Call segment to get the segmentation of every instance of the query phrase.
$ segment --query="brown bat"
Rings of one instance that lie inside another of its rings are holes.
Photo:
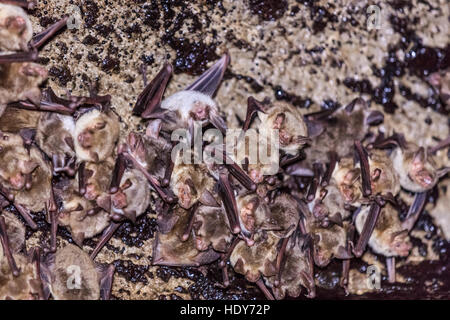
[[[167,132],[171,132],[178,128],[183,128],[188,129],[190,133],[193,131],[194,122],[198,122],[202,127],[210,123],[220,130],[224,133],[226,129],[226,125],[219,113],[217,105],[212,97],[219,86],[230,60],[229,54],[225,54],[222,58],[203,74],[191,85],[184,90],[176,93],[161,102],[163,92],[172,72],[172,67],[166,64],[163,69],[154,80],[148,86],[139,98],[134,110],[134,114],[140,114],[143,118],[150,119],[159,119],[163,120],[161,129]],[[191,141],[190,136],[187,138]]]
[[[135,221],[137,217],[145,213],[150,204],[151,195],[147,180],[137,169],[127,169],[123,175],[118,191],[111,195],[111,211],[114,221],[126,219],[133,221]]]
[[[16,62],[12,61],[12,63],[0,64],[0,117],[8,104],[21,100],[27,100],[36,105],[39,105],[41,98],[41,91],[39,87],[47,78],[47,70],[43,67],[35,63],[29,62]],[[2,60],[2,56],[0,56],[0,61]]]
[[[310,237],[300,235],[298,228],[292,235],[283,240],[282,246],[285,246],[283,257],[277,256],[277,262],[280,266],[280,271],[277,275],[270,277],[265,277],[265,281],[268,287],[272,289],[275,298],[278,300],[284,299],[286,295],[296,298],[300,296],[303,287],[307,288],[307,298],[315,298],[314,267],[314,263],[312,257]]]
[[[177,157],[170,181],[170,186],[174,193],[178,198],[178,203],[182,208],[188,209],[203,197],[204,199],[204,193],[208,192],[214,188],[215,183],[214,179],[210,176],[206,165],[202,164],[185,164],[181,162],[181,157]]]
[[[399,175],[401,187],[413,192],[423,192],[434,187],[440,178],[450,171],[450,167],[437,168],[432,155],[425,148],[416,146],[414,143],[408,143],[402,147],[396,148],[392,151],[391,156],[394,168]]]
[[[42,154],[36,147],[26,144],[24,139],[18,134],[0,133],[0,157],[5,165],[0,168],[0,193],[14,205],[18,211],[32,228],[37,228],[30,215],[30,211],[41,211],[52,201],[52,171],[51,167],[44,159]]]
[[[250,239],[257,233],[265,231],[271,231],[281,238],[286,238],[290,236],[298,224],[299,220],[299,210],[297,202],[288,194],[282,193],[276,197],[272,203],[268,204],[260,197],[256,194],[247,194],[242,195],[237,198],[237,205],[240,229],[243,235]]]
[[[48,255],[41,265],[41,272],[44,285],[44,291],[47,295],[51,295],[55,300],[100,300],[109,300],[111,292],[113,277],[115,269],[114,265],[104,266],[98,265],[92,261],[88,254],[81,249],[68,243],[66,246],[60,249],[54,254]]]
[[[36,143],[45,154],[52,160],[53,170],[55,175],[62,173],[72,176],[75,176],[76,158],[74,141],[75,123],[73,117],[56,113],[46,112],[42,112],[40,115],[36,131]]]
[[[268,139],[271,134],[269,130],[278,130],[280,149],[289,155],[296,156],[305,145],[311,141],[308,136],[308,131],[307,126],[299,109],[287,103],[281,102],[277,102],[269,106],[263,108],[263,112],[258,110],[258,117],[262,123],[259,127],[259,133],[264,139]]]
[[[314,113],[308,114],[304,116],[308,128],[309,136],[312,140],[310,144],[310,148],[305,149],[307,156],[305,161],[292,165],[287,168],[290,174],[305,176],[313,176],[313,163],[319,163],[323,172],[323,165],[329,162],[330,154],[330,146],[332,146],[337,159],[341,159],[353,155],[353,148],[355,139],[359,141],[363,139],[369,131],[371,125],[378,124],[383,121],[383,114],[377,111],[371,111],[363,99],[357,98],[348,105],[337,109],[326,110]]]
[[[200,205],[196,211],[192,223],[194,239],[197,250],[201,251],[205,251],[212,248],[217,252],[226,253],[234,238],[230,230],[230,228],[224,208],[219,206],[215,207],[211,206]],[[188,226],[183,236],[183,239],[190,235]]]
[[[65,180],[55,186],[55,196],[62,204],[57,220],[58,224],[64,226],[68,227],[75,242],[81,247],[84,239],[91,238],[100,233],[110,225],[110,214],[102,208],[98,206],[97,202],[88,200],[78,193],[78,186],[75,180]]]
[[[233,268],[237,273],[244,275],[247,280],[255,283],[260,280],[262,276],[268,277],[277,275],[276,261],[278,252],[277,245],[279,242],[279,238],[273,232],[267,231],[269,232],[262,232],[255,235],[253,246],[248,246],[245,241],[240,241],[235,247],[230,256],[230,261]]]
[[[401,222],[398,212],[392,204],[387,203],[383,208],[379,209],[379,216],[373,228],[373,232],[366,243],[377,253],[385,256],[387,260],[387,266],[389,282],[395,282],[395,257],[407,257],[412,247],[409,237],[409,232],[413,227],[425,204],[426,200],[426,192],[417,194],[405,220]],[[364,229],[366,220],[370,219],[371,211],[374,211],[373,207],[365,206],[358,214],[355,221],[355,225],[358,232],[367,239],[364,233]]]
[[[95,162],[104,161],[108,158],[113,155],[119,136],[120,129],[118,117],[110,110],[102,112],[94,108],[80,116],[75,124],[74,139],[75,151],[78,161],[84,161]]]
[[[2,280],[2,286],[0,286],[0,299],[5,300],[26,300],[43,298],[41,281],[39,271],[39,260],[35,260],[34,249],[30,255],[24,254],[25,244],[25,227],[11,213],[3,212],[0,216],[0,238],[1,242],[0,253],[0,277]]]
[[[14,5],[16,3],[3,3],[3,0],[0,4],[0,51],[24,51],[28,50],[28,44],[33,35],[33,31],[31,22],[28,16],[24,10],[18,6]]]
[[[343,221],[343,218],[348,216],[338,204],[343,200],[336,201],[341,195],[336,191],[328,193],[324,190],[321,190],[321,196],[313,203],[309,203],[309,207],[303,200],[299,199],[298,201],[302,215],[301,221],[299,225],[303,230],[304,234],[308,234],[312,240],[312,255],[315,264],[320,267],[326,267],[334,258],[342,260],[343,266],[341,280],[341,285],[345,290],[348,279],[349,263],[352,257],[351,248],[353,238],[352,225],[347,221]],[[333,188],[332,184],[326,188]],[[328,196],[332,199],[325,200]]]
[[[197,249],[195,238],[191,235],[187,240],[182,241],[193,212],[190,212],[178,206],[170,213],[159,217],[158,222],[159,231],[154,242],[152,261],[153,265],[184,266],[198,266],[211,263],[219,258],[220,254],[211,248],[201,251]]]

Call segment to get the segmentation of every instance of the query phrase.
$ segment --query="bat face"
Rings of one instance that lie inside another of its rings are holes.
[[[62,200],[63,205],[58,216],[58,223],[69,228],[73,238],[80,246],[84,239],[93,237],[103,231],[110,223],[109,214],[103,210],[96,211],[95,214],[88,214],[89,211],[97,207],[96,203],[78,195],[76,189],[75,183],[55,189],[55,194],[59,196]]]
[[[317,190],[315,200],[309,204],[309,208],[313,215],[315,220],[320,223],[324,227],[329,226],[331,222],[333,222],[334,218],[338,218],[339,215],[341,219],[346,219],[350,213],[346,208],[346,202],[337,184],[336,180],[332,178],[327,186],[324,188]]]
[[[111,160],[109,161],[104,161],[96,163],[86,163],[84,171],[86,184],[85,187],[86,191],[84,197],[88,200],[94,201],[103,194],[107,193],[109,186],[111,178],[114,165]]]
[[[186,241],[181,241],[182,237],[189,222],[189,212],[182,208],[177,206],[169,215],[171,216],[171,223],[166,223],[160,220],[158,224],[159,231],[154,243],[153,254],[153,259],[152,263],[155,265],[182,266],[199,266],[205,264],[211,263],[219,258],[219,253],[215,252],[212,248],[203,251],[197,250],[194,236],[190,235]]]
[[[95,162],[104,161],[113,154],[117,142],[119,137],[119,121],[117,116],[111,111],[103,112],[94,109],[80,116],[75,125],[75,150],[78,160],[81,161]]]
[[[240,241],[234,249],[230,257],[230,261],[235,271],[245,276],[248,281],[255,282],[262,276],[274,276],[276,273],[275,263],[277,255],[277,245],[280,239],[271,232],[263,232],[257,234],[255,237],[255,242],[253,246],[249,247],[245,241]]]
[[[290,104],[277,102],[266,111],[268,113],[258,112],[258,116],[261,121],[260,132],[262,136],[269,137],[270,135],[268,130],[273,129],[278,130],[280,147],[284,151],[289,154],[294,155],[298,154],[298,152],[309,140],[307,127],[300,112]]]
[[[12,190],[15,196],[17,203],[26,206],[29,210],[36,211],[43,210],[46,202],[50,199],[51,193],[51,179],[52,175],[50,166],[43,158],[40,152],[35,147],[31,147],[28,151],[24,146],[24,142],[19,135],[6,133],[1,133],[0,138],[0,158],[5,165],[1,166],[0,171],[0,179],[2,184],[7,188]]]
[[[398,194],[400,190],[400,183],[398,175],[394,168],[393,164],[391,160],[384,151],[380,150],[372,150],[369,157],[371,188],[373,194],[386,194],[390,192],[394,195]]]
[[[270,214],[270,210],[269,206],[265,203],[263,199],[258,196],[254,194],[250,194],[245,196],[239,196],[237,199],[237,206],[238,210],[241,229],[248,237],[256,232],[262,231],[264,226],[269,220]]]
[[[447,69],[442,71],[433,73],[428,77],[428,80],[433,87],[439,92],[441,98],[444,103],[448,104],[448,103],[450,99],[450,73]]]
[[[313,215],[310,215],[306,220],[306,224],[305,226],[307,231],[311,236],[313,240],[313,258],[316,265],[320,267],[324,267],[328,265],[333,258],[343,259],[347,258],[348,254],[346,249],[347,247],[347,237],[348,221],[341,224],[333,224],[323,228],[321,221],[317,221]]]
[[[374,230],[369,240],[368,244],[374,251],[387,257],[397,256],[404,257],[408,255],[412,247],[408,233],[408,231],[403,227],[398,215],[397,210],[388,202],[381,210],[380,215],[378,219]],[[355,223],[357,231],[361,232],[368,215],[369,207],[364,207],[358,215]]]
[[[43,67],[35,63],[27,62],[22,63],[18,63],[0,64],[0,105],[5,105],[11,102],[22,100],[29,100],[35,104],[39,104],[41,97],[41,91],[39,87],[47,78],[47,70]]]
[[[203,193],[207,190],[212,190],[215,183],[213,179],[209,176],[207,167],[203,164],[197,165],[187,165],[180,163],[177,158],[177,163],[175,164],[171,178],[170,185],[173,191],[179,200],[178,202],[181,207],[188,209],[201,198]]]
[[[222,252],[226,252],[233,239],[233,235],[231,232],[227,217],[222,207],[218,207],[200,206],[195,214],[193,226],[194,232],[194,239],[197,250],[201,251],[205,251],[212,247],[215,251]]]
[[[126,217],[130,217],[134,218],[144,213],[150,204],[151,195],[147,179],[137,169],[126,170],[122,178],[119,190],[111,196],[111,208],[112,212],[120,214]]]
[[[48,269],[51,273],[50,289],[51,293],[55,300],[98,300],[100,297],[100,292],[99,275],[95,267],[94,263],[90,258],[88,254],[81,249],[73,245],[69,244],[63,248],[58,250],[49,264]]]
[[[333,178],[335,179],[341,193],[344,199],[348,203],[356,203],[362,196],[360,174],[361,176],[361,169],[355,166],[351,158],[343,158],[337,163],[335,171],[333,173]]]
[[[217,105],[211,97],[198,91],[185,90],[176,93],[162,101],[161,106],[162,109],[172,112],[176,114],[176,118],[177,127],[191,128],[194,122],[199,122],[202,126],[212,122],[216,127],[219,123],[219,129],[226,129],[225,122],[221,119]]]
[[[334,225],[330,228],[318,228],[313,231],[316,236],[314,243],[314,251],[313,255],[315,264],[321,267],[328,265],[333,258],[337,258],[341,255],[339,251],[344,249],[346,245],[346,241],[347,237],[345,229],[337,225]]]
[[[422,192],[431,189],[436,184],[439,179],[438,171],[434,162],[431,156],[428,156],[424,148],[419,148],[412,144],[408,144],[408,148],[404,150],[400,150],[400,148],[396,148],[391,155],[395,171],[398,172],[401,186],[406,189],[413,192]]]
[[[1,166],[0,171],[0,176],[6,186],[14,190],[20,190],[25,187],[26,181],[26,176],[32,173],[38,165],[38,163],[32,159],[23,145],[23,140],[19,135],[6,133],[0,133],[0,158],[5,165]]]
[[[0,51],[26,51],[28,43],[31,40],[33,33],[31,22],[24,10],[17,6],[9,5],[0,3]]]

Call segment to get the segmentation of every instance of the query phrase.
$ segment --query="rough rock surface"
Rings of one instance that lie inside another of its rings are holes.
[[[50,76],[48,83],[57,93],[87,94],[90,84],[94,84],[100,94],[112,94],[112,106],[122,119],[122,129],[138,126],[139,122],[130,112],[138,95],[144,86],[139,67],[145,64],[149,80],[159,71],[165,61],[173,63],[175,73],[165,94],[170,94],[186,86],[225,51],[230,53],[232,62],[216,98],[230,126],[237,126],[244,116],[247,96],[252,95],[258,99],[285,100],[309,112],[346,104],[360,95],[371,102],[373,108],[397,113],[388,116],[384,127],[387,132],[393,131],[404,116],[415,120],[409,129],[410,139],[416,134],[421,145],[448,135],[448,108],[439,101],[425,78],[431,72],[449,65],[449,8],[447,0],[410,1],[396,0],[374,2],[380,7],[380,29],[368,30],[366,9],[374,1],[356,0],[317,1],[271,0],[220,1],[214,0],[185,1],[177,0],[117,0],[109,1],[39,0],[36,9],[31,12],[35,31],[40,31],[65,14],[74,14],[78,28],[66,30],[46,45],[41,54],[41,60],[48,68]],[[98,262],[114,262],[117,270],[113,286],[113,297],[118,299],[235,298],[263,298],[258,290],[235,275],[231,275],[232,289],[225,290],[214,284],[221,280],[219,275],[205,269],[152,267],[150,261],[155,223],[154,208],[135,225],[126,223],[97,257]],[[318,297],[343,297],[343,292],[337,286],[333,272],[325,274],[320,269],[315,277],[320,288],[336,288],[331,291],[319,289]],[[365,273],[365,262],[352,267],[352,279],[357,278],[355,272]],[[39,238],[48,239],[48,231],[32,234],[29,245]],[[435,240],[438,251],[446,257],[448,245]],[[59,244],[70,239],[64,229],[59,232]],[[429,215],[415,228],[427,231]],[[91,251],[96,239],[85,241],[85,250]],[[42,217],[35,217],[44,226]],[[424,245],[419,238],[416,246]],[[440,232],[435,230],[430,239]],[[366,291],[358,288],[355,293]]]

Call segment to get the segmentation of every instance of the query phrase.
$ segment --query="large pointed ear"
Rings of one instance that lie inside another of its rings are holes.
[[[254,117],[257,113],[257,112],[261,112],[264,113],[263,106],[262,108],[262,103],[254,98],[255,97],[249,96],[247,102],[247,108],[246,117],[243,126],[243,131],[247,131]]]
[[[219,130],[220,130],[223,135],[227,134],[226,133],[227,127],[226,123],[223,118],[219,115],[215,114],[210,114],[210,118],[209,120],[212,125]]]
[[[133,115],[140,116],[146,119],[160,106],[162,98],[168,82],[173,72],[173,68],[170,63],[166,63],[161,70],[151,82],[147,85],[143,91],[139,96],[136,102],[135,106],[133,110]]]
[[[107,267],[100,267],[98,268],[100,284],[100,296],[102,300],[110,300],[112,288],[114,272],[115,272],[115,266],[116,265],[112,264]]]
[[[426,155],[425,150],[423,147],[420,147],[414,154],[413,159],[413,163],[416,164],[424,163],[426,159]]]
[[[351,114],[355,109],[357,110],[364,109],[368,109],[368,107],[367,103],[364,99],[360,98],[355,98],[355,99],[351,101],[348,105],[344,107],[344,110],[349,114]]]
[[[437,176],[440,178],[444,176],[449,172],[450,172],[450,167],[444,167],[437,170]]]
[[[366,150],[362,145],[360,141],[356,140],[355,139],[354,145],[359,158],[361,170],[362,185],[363,191],[364,196],[370,196],[372,193],[370,175],[370,168],[368,159],[368,155]]]
[[[332,108],[334,109],[323,110],[307,114],[304,115],[304,120],[307,126],[308,130],[308,136],[312,138],[319,136],[325,130],[327,125],[327,121],[339,108]]]
[[[219,61],[218,61],[210,68],[205,72],[192,84],[185,89],[187,90],[191,90],[200,92],[209,96],[213,96],[220,84],[223,78],[226,69],[230,62],[230,57],[228,53],[225,53]]]
[[[375,111],[370,112],[365,121],[366,121],[367,124],[373,126],[381,124],[384,120],[384,114],[381,112],[377,110],[373,110]]]
[[[414,199],[414,200],[410,207],[406,216],[406,217],[402,223],[402,227],[406,229],[409,232],[414,226],[417,220],[424,208],[426,204],[427,200],[427,192],[425,191],[426,192],[416,193]]]

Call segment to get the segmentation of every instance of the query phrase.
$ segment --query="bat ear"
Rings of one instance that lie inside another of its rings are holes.
[[[217,90],[223,78],[225,71],[228,66],[230,62],[230,55],[227,53],[225,53],[220,60],[215,63],[212,67],[205,72],[192,84],[185,89],[199,92],[212,97]]]
[[[110,300],[112,286],[114,273],[115,271],[115,266],[116,265],[112,264],[106,267],[97,267],[97,272],[99,273],[100,285],[100,296],[101,300]]]
[[[413,159],[413,163],[416,164],[422,163],[425,162],[426,158],[425,148],[421,147],[414,153]]]
[[[364,99],[360,98],[356,98],[349,104],[345,107],[345,111],[349,114],[356,110],[361,109],[366,109],[368,108],[367,103]]]
[[[329,220],[335,224],[341,227],[343,227],[343,221],[342,216],[340,212],[338,212],[334,215],[329,217]]]
[[[264,112],[263,108],[262,103],[255,99],[254,97],[250,96],[247,100],[247,108],[246,117],[243,126],[243,131],[247,131],[250,126],[251,122],[253,118],[256,113],[260,113],[260,119],[264,118]]]
[[[353,258],[353,256],[350,251],[346,249],[342,246],[339,246],[338,249],[338,253],[337,251],[336,257],[339,259],[349,259]]]
[[[401,238],[405,238],[408,234],[409,233],[408,229],[406,229],[396,232],[392,233],[391,236],[391,242],[395,240],[395,238],[399,237],[401,240]]]
[[[161,70],[155,77],[145,88],[139,96],[133,109],[132,113],[137,116],[141,116],[142,118],[147,119],[157,110],[161,103],[163,94],[164,94],[168,82],[172,74],[173,68],[170,63],[166,63]]]
[[[366,123],[369,125],[377,125],[381,124],[384,120],[384,114],[381,112],[376,110],[374,111],[373,111],[368,115],[366,119]]]
[[[160,119],[154,119],[149,122],[148,125],[146,129],[146,135],[153,138],[158,139],[162,126],[162,120]]]
[[[200,199],[198,200],[204,205],[214,207],[220,207],[220,206],[212,194],[207,190],[205,190],[202,194]]]
[[[437,176],[440,178],[444,176],[449,172],[450,172],[450,167],[444,167],[442,168],[437,170]]]
[[[214,127],[221,131],[221,133],[225,135],[226,134],[227,126],[223,118],[216,114],[211,114],[209,120]]]

